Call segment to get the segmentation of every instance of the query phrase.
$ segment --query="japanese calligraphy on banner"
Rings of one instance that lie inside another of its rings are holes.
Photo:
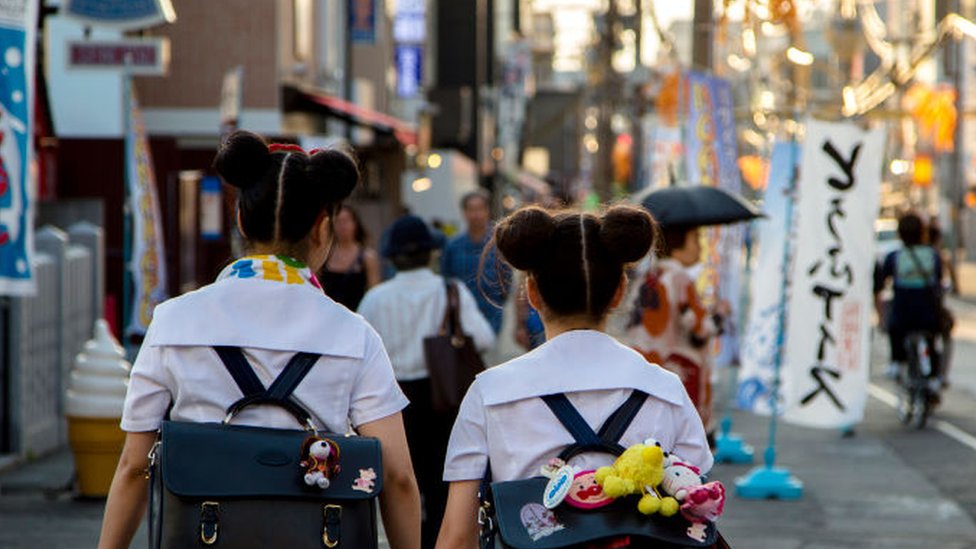
[[[793,142],[775,143],[770,162],[770,169],[762,207],[767,219],[756,224],[755,242],[758,249],[755,266],[751,276],[750,308],[742,345],[738,386],[736,402],[739,408],[765,414],[771,413],[774,374],[780,349],[782,292],[787,264],[787,237],[792,233],[789,220],[790,190],[800,158],[799,145]]]
[[[36,193],[29,174],[33,156],[31,136],[34,98],[35,35],[38,1],[23,0],[0,3],[0,60],[2,67],[0,78],[0,295],[29,295],[36,291],[32,270],[34,209],[33,201]]]
[[[797,216],[795,252],[791,270],[791,285],[783,370],[784,420],[813,427],[837,428],[851,425],[861,420],[866,402],[869,364],[869,319],[872,306],[872,274],[875,218],[878,210],[884,150],[884,129],[863,132],[853,123],[831,123],[809,120],[806,125],[806,136],[802,154],[795,212]]]
[[[166,277],[165,254],[156,185],[156,181],[143,119],[132,82],[128,80],[126,85],[128,106],[125,140],[126,180],[128,199],[132,219],[130,236],[131,252],[128,267],[131,278],[132,297],[128,324],[126,330],[126,335],[145,334],[155,306],[166,299]]]
[[[717,187],[735,194],[741,193],[742,185],[738,167],[733,98],[730,82],[717,77],[693,71],[686,73],[687,105],[688,116],[685,131],[685,154],[688,182],[693,185],[698,184]],[[718,300],[728,301],[732,308],[731,320],[738,318],[738,306],[740,293],[744,231],[742,226],[710,227],[705,231],[706,239],[703,246],[704,265],[698,283],[705,306],[714,306]],[[724,335],[717,340],[715,365],[722,366],[734,362],[738,355],[738,329],[730,322]]]

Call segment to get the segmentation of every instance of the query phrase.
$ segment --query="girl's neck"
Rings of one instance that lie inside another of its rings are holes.
[[[544,324],[546,339],[550,340],[564,333],[575,330],[591,330],[604,332],[606,327],[606,318],[596,321],[591,318],[581,317],[567,317],[565,318],[554,318],[544,319]]]

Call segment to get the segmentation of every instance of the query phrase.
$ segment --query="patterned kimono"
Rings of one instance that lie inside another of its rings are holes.
[[[626,340],[649,361],[675,373],[680,377],[705,426],[707,432],[712,426],[711,356],[708,343],[711,338],[720,332],[710,313],[702,306],[693,281],[679,261],[669,258],[664,258],[655,262],[645,276],[638,289],[626,331]]]

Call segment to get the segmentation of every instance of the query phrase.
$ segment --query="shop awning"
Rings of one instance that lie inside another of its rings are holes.
[[[299,88],[285,85],[283,89],[283,102],[285,110],[312,111],[323,111],[326,115],[334,117],[356,125],[370,128],[377,132],[394,136],[403,145],[417,145],[417,132],[413,125],[390,115],[360,106],[335,96],[319,91]]]

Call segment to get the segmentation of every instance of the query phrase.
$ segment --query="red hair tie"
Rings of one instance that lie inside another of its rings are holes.
[[[281,152],[281,151],[288,152],[305,153],[304,149],[302,149],[299,145],[293,144],[277,143],[273,143],[267,146],[270,153]]]

